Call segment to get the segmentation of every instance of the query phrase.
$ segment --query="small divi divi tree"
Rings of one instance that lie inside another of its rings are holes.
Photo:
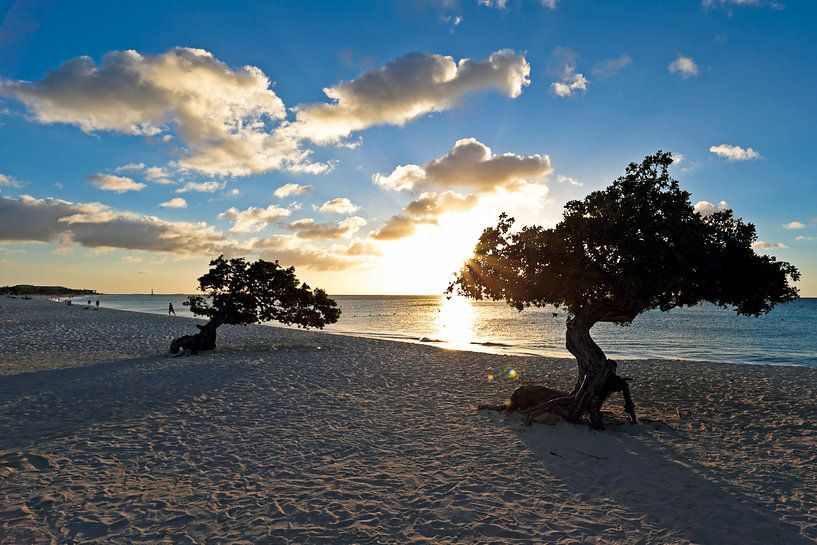
[[[797,289],[789,283],[799,279],[799,272],[793,265],[754,252],[752,245],[757,239],[754,225],[742,221],[726,209],[705,216],[695,210],[686,191],[667,173],[672,161],[671,154],[660,152],[646,157],[641,164],[631,163],[624,174],[605,189],[590,193],[584,200],[567,202],[562,220],[553,228],[529,226],[514,230],[514,219],[501,214],[497,226],[485,229],[476,246],[473,257],[464,264],[449,288],[471,298],[501,300],[520,310],[529,306],[555,305],[567,310],[566,347],[578,362],[578,377],[572,391],[559,398],[543,401],[528,412],[528,423],[539,414],[552,411],[578,423],[587,414],[592,428],[603,429],[600,411],[605,399],[613,392],[623,392],[631,419],[635,423],[635,414],[626,380],[616,375],[616,362],[608,359],[589,333],[598,321],[629,325],[641,312],[693,306],[705,301],[732,308],[740,315],[758,316],[769,311],[777,304],[797,299]]]
[[[283,268],[278,263],[261,260],[249,262],[242,258],[226,259],[221,255],[210,262],[210,270],[198,279],[199,289],[206,296],[191,296],[186,303],[193,314],[211,318],[205,325],[198,325],[199,333],[175,339],[171,344],[170,352],[176,353],[184,349],[196,353],[201,350],[215,349],[217,328],[224,324],[242,325],[271,321],[308,328],[312,327],[321,328],[325,325],[337,322],[341,312],[336,303],[321,289],[312,289],[305,283],[299,284],[294,267]]]

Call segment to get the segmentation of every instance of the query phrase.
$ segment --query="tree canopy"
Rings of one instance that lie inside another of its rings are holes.
[[[307,328],[312,327],[323,328],[326,324],[336,323],[341,313],[335,301],[328,297],[324,290],[311,288],[305,283],[299,284],[294,267],[284,268],[277,262],[262,261],[248,262],[243,258],[226,259],[220,256],[210,262],[210,270],[198,279],[199,288],[206,296],[191,296],[188,302],[192,314],[209,317],[218,324],[248,324],[270,321]]]
[[[757,239],[755,226],[735,217],[730,209],[705,215],[695,210],[686,191],[669,175],[672,155],[660,151],[645,158],[640,164],[630,163],[625,172],[608,187],[566,204],[562,220],[554,227],[527,226],[515,231],[513,219],[502,213],[496,226],[485,229],[476,246],[473,257],[464,264],[448,289],[470,297],[503,300],[520,311],[528,306],[554,305],[567,308],[566,347],[578,362],[578,378],[572,391],[558,398],[548,393],[528,411],[528,423],[542,412],[555,412],[576,423],[588,412],[592,428],[603,429],[601,406],[612,393],[621,392],[632,423],[637,421],[627,379],[617,376],[617,362],[609,360],[590,335],[591,327],[600,321],[626,325],[642,312],[655,309],[664,311],[708,301],[723,307],[732,307],[739,314],[756,316],[768,312],[777,304],[795,299],[799,295],[792,283],[800,278],[798,268],[767,255],[756,254],[752,246]]]
[[[751,246],[757,239],[755,226],[735,217],[731,209],[704,215],[695,210],[688,194],[669,174],[671,153],[658,152],[639,163],[629,163],[625,173],[605,189],[590,193],[585,199],[567,202],[562,220],[553,229],[530,225],[514,231],[514,219],[502,214],[496,227],[487,228],[480,237],[473,256],[458,273],[451,287],[470,297],[503,300],[520,310],[529,305],[541,306],[550,304],[565,307],[572,315],[593,307],[605,310],[598,313],[599,320],[627,324],[640,313],[652,309],[667,310],[708,301],[723,307],[733,307],[739,314],[758,315],[770,311],[775,305],[797,298],[797,289],[789,283],[800,279],[796,267],[767,255],[757,255]]]

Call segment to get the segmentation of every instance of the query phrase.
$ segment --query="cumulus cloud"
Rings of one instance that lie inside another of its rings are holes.
[[[626,54],[623,54],[617,57],[603,60],[593,66],[590,72],[595,76],[601,78],[607,78],[615,76],[618,72],[630,64],[632,61],[631,57]]]
[[[428,219],[435,218],[440,215],[447,212],[462,212],[472,209],[477,203],[478,199],[476,195],[462,195],[452,191],[447,191],[440,193],[432,192],[422,193],[419,198],[409,203],[404,209],[405,212],[408,216],[421,219]]]
[[[789,247],[782,243],[772,243],[766,242],[759,240],[752,244],[752,248],[756,250],[764,250],[785,249]]]
[[[10,176],[0,173],[0,187],[8,187],[19,188],[23,185],[21,182]]]
[[[212,193],[223,187],[224,184],[214,181],[210,181],[206,182],[188,182],[182,187],[174,191],[177,193],[195,192],[208,193],[206,192]]]
[[[130,163],[120,166],[115,169],[116,172],[137,172],[142,170],[145,168],[145,164],[140,162],[141,163]]]
[[[735,145],[721,144],[716,146],[711,146],[709,149],[710,152],[718,156],[723,157],[730,161],[746,161],[761,158],[760,154],[751,148],[744,148]]]
[[[288,209],[278,207],[273,204],[265,208],[250,207],[242,212],[233,206],[223,213],[219,214],[219,218],[233,220],[233,225],[231,229],[231,233],[248,233],[257,232],[263,229],[270,223],[289,216],[292,212]]]
[[[799,221],[792,221],[782,225],[783,229],[794,230],[798,230],[803,229],[807,226],[805,224]]]
[[[402,214],[394,215],[380,228],[370,233],[370,237],[376,240],[395,240],[411,236],[415,232],[418,225],[427,224],[437,225],[437,217],[450,212],[466,212],[478,204],[478,195],[462,195],[452,191],[446,191],[441,193],[432,192],[422,193],[419,198],[410,202],[404,209]]]
[[[579,92],[586,91],[589,82],[584,75],[578,72],[576,68],[578,60],[578,55],[572,49],[564,47],[557,47],[550,56],[547,66],[548,72],[558,77],[559,81],[553,82],[550,87],[552,92],[557,96],[562,97],[569,97]]]
[[[551,83],[551,88],[555,95],[562,97],[569,97],[580,91],[586,91],[587,87],[588,81],[582,74],[577,72],[573,66],[565,66],[561,77],[561,81]]]
[[[156,217],[118,211],[98,203],[81,204],[52,198],[40,199],[25,195],[18,199],[0,198],[0,241],[36,241],[43,242],[68,241],[92,248],[118,248],[159,252],[189,253],[211,255],[222,251],[229,245],[224,235],[203,222],[169,222]]]
[[[489,147],[473,138],[466,138],[456,142],[452,150],[442,157],[431,161],[423,167],[416,165],[405,165],[397,167],[391,174],[385,175],[378,173],[373,176],[373,182],[387,189],[398,190],[433,187],[444,189],[469,188],[479,192],[489,192],[499,188],[504,188],[511,191],[525,181],[538,178],[552,171],[549,156],[536,154],[532,155],[518,155],[511,153],[494,155]]]
[[[314,171],[327,168],[308,162],[309,152],[300,148],[297,141],[279,131],[269,131],[266,124],[285,121],[286,111],[284,103],[270,88],[271,82],[261,70],[251,65],[233,69],[205,50],[191,48],[175,48],[155,55],[143,55],[135,51],[115,51],[105,54],[98,66],[91,58],[84,56],[69,60],[37,82],[0,80],[0,95],[13,97],[26,105],[36,120],[42,123],[66,123],[76,125],[86,132],[111,131],[136,135],[162,135],[173,129],[188,148],[179,162],[181,166],[212,174],[244,175],[283,168],[299,171]]]
[[[89,177],[90,182],[99,189],[121,193],[129,191],[139,191],[146,187],[146,185],[135,181],[128,177],[101,173],[97,173]]]
[[[161,203],[159,206],[163,208],[186,208],[188,204],[186,200],[182,198],[177,197]]]
[[[556,181],[561,184],[567,184],[575,186],[582,187],[583,183],[579,181],[574,178],[563,175],[557,175]]]
[[[288,183],[282,186],[281,186],[274,191],[274,195],[279,198],[288,198],[286,197],[301,195],[312,191],[312,185],[302,185],[294,183]]]
[[[335,223],[318,223],[311,219],[303,219],[290,223],[287,227],[295,232],[295,236],[305,239],[314,240],[330,240],[342,238],[347,238],[351,236],[367,223],[365,219],[357,216],[353,216]]]
[[[368,70],[356,79],[325,88],[324,93],[334,102],[327,104],[312,104],[297,107],[296,121],[290,128],[295,135],[320,143],[336,142],[354,132],[376,125],[388,124],[401,126],[411,120],[429,113],[453,108],[465,94],[485,90],[493,90],[515,99],[529,83],[530,66],[522,53],[509,50],[499,50],[482,60],[464,59],[455,61],[452,57],[428,53],[413,53],[397,58],[380,68]]]
[[[360,209],[360,206],[354,204],[347,197],[339,197],[328,201],[321,205],[318,210],[325,213],[346,214],[352,214],[356,212]]]
[[[694,211],[705,217],[721,211],[728,210],[729,207],[726,201],[721,201],[717,205],[707,201],[698,201],[694,206]]]
[[[155,167],[151,167],[145,168],[144,173],[145,177],[149,180],[155,183],[165,185],[173,184],[173,182],[170,178],[170,173],[165,169],[161,167]]]
[[[370,237],[376,240],[395,240],[411,236],[416,230],[418,224],[423,223],[435,223],[435,220],[423,220],[402,215],[394,215],[380,228],[370,233]]]
[[[685,79],[691,77],[699,75],[699,68],[693,58],[679,54],[676,59],[671,62],[668,66],[668,69],[671,73],[676,74]]]

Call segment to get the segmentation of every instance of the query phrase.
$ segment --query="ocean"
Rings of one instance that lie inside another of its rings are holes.
[[[753,364],[796,365],[817,366],[817,298],[806,298],[778,307],[767,315],[756,318],[738,316],[732,311],[708,304],[665,312],[648,312],[636,318],[632,325],[623,327],[605,323],[597,324],[592,331],[594,338],[609,357],[624,359],[663,359]],[[529,309],[519,312],[500,302],[472,301],[462,298],[447,299],[443,296],[343,296],[333,296],[343,311],[339,322],[324,328],[329,332],[408,342],[423,342],[451,349],[522,355],[572,357],[564,347],[565,311],[553,308]],[[169,301],[173,303],[178,316],[192,316],[184,303],[186,295],[102,295],[97,297],[102,307],[167,315]],[[75,298],[75,302],[86,303],[88,298]]]

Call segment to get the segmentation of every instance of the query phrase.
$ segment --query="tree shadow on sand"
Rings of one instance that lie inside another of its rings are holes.
[[[126,422],[151,412],[163,412],[169,407],[222,387],[251,372],[251,368],[218,358],[167,358],[159,356],[147,357],[94,364],[81,367],[42,371],[3,377],[0,383],[0,445],[0,451],[18,449],[41,440],[71,435],[101,423]]]
[[[546,467],[548,472],[566,484],[580,502],[591,504],[599,498],[607,498],[622,508],[618,516],[633,521],[645,518],[650,525],[668,529],[666,538],[702,544],[717,544],[784,543],[788,544],[813,543],[800,533],[799,529],[780,520],[779,516],[745,496],[735,487],[716,483],[704,476],[705,471],[683,461],[680,456],[674,456],[670,442],[661,438],[662,433],[680,433],[661,423],[648,423],[633,427],[628,425],[614,426],[607,432],[592,432],[585,427],[562,423],[552,426],[525,427],[517,415],[493,418],[497,425],[512,426],[521,441]]]

